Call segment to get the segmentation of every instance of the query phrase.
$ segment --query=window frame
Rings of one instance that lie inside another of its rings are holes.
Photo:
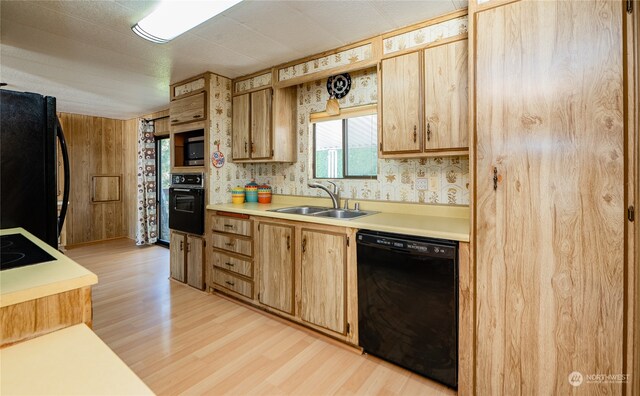
[[[379,174],[368,176],[360,176],[348,174],[348,119],[371,115],[376,115],[376,139],[379,140],[379,124],[377,116],[377,104],[367,105],[342,109],[339,115],[329,115],[325,112],[313,113],[310,116],[310,121],[313,125],[312,138],[312,153],[313,157],[312,164],[312,178],[319,180],[332,180],[336,179],[341,180],[347,179],[364,180],[377,180]],[[333,121],[331,120],[341,120],[342,124],[342,178],[322,177],[316,177],[316,124],[319,122]],[[378,157],[376,154],[376,162]]]
[[[154,145],[156,153],[155,163],[156,169],[156,207],[158,232],[157,231],[158,238],[155,244],[169,248],[170,244],[170,240],[160,240],[160,228],[163,221],[168,224],[169,219],[167,217],[165,220],[160,209],[160,198],[162,182],[161,183],[162,175],[160,172],[162,157],[160,146],[163,140],[167,140],[169,143],[171,151],[170,138],[170,134],[158,134],[154,136]],[[169,161],[171,161],[171,153],[169,153]]]

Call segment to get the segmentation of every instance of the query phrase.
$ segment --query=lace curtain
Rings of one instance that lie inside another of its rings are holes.
[[[157,226],[156,191],[156,174],[154,126],[152,121],[140,120],[138,128],[138,153],[137,176],[137,211],[136,234],[136,245],[152,244],[156,242],[158,233]]]

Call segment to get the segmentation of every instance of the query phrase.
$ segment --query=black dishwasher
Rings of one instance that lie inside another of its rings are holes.
[[[458,242],[385,233],[364,230],[357,233],[359,342],[364,351],[401,366],[453,388],[457,388],[458,328]]]

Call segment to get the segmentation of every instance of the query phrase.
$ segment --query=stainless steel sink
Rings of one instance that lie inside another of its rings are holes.
[[[329,208],[324,207],[302,206],[296,207],[291,207],[271,210],[271,211],[283,213],[294,214],[309,215],[320,212],[329,210]]]
[[[365,216],[377,213],[378,212],[341,209],[333,209],[324,207],[304,206],[298,206],[296,207],[290,207],[270,210],[270,211],[282,213],[293,214],[340,219],[348,220]]]
[[[314,216],[319,217],[326,217],[340,219],[350,219],[365,216],[373,213],[372,212],[358,211],[339,209],[332,209],[314,214]]]

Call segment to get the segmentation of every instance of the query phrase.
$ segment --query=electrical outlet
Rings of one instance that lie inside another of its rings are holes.
[[[429,186],[432,191],[435,191],[440,190],[441,187],[439,177],[435,176],[431,176],[428,178],[429,182]]]
[[[415,189],[419,191],[423,191],[428,190],[428,179],[426,178],[417,178],[415,182]]]

